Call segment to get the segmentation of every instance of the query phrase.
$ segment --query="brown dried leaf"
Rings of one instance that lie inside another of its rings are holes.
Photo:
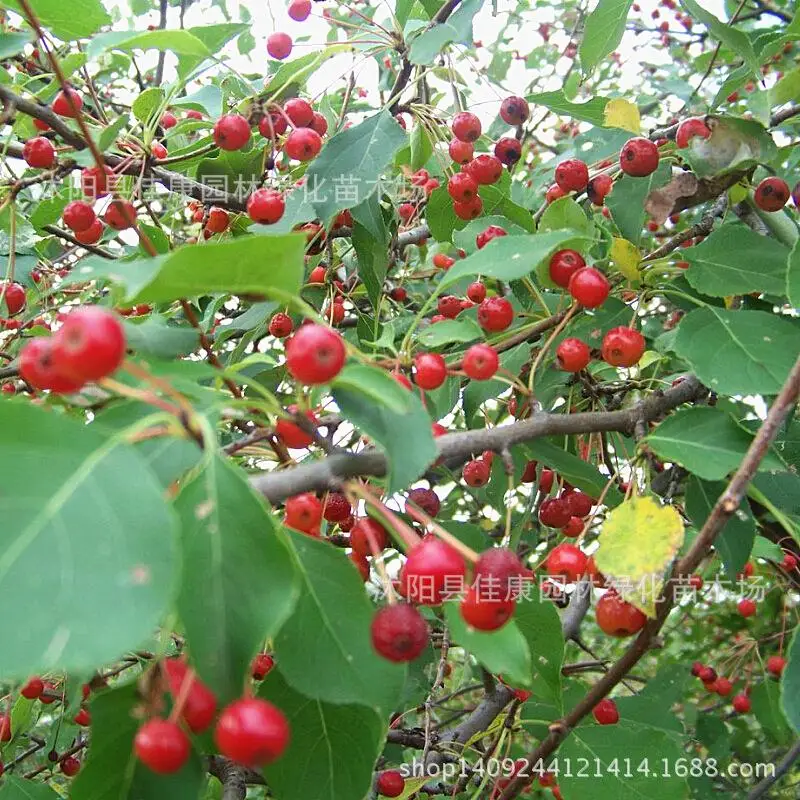
[[[663,225],[669,217],[676,202],[679,198],[691,196],[698,190],[699,182],[695,175],[689,172],[682,172],[674,177],[667,185],[651,192],[645,200],[645,208],[651,219],[659,225]]]

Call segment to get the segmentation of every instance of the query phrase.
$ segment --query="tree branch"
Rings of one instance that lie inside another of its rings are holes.
[[[631,433],[638,420],[654,421],[667,412],[703,395],[706,391],[693,376],[687,376],[679,383],[662,394],[655,394],[629,408],[617,411],[568,414],[537,413],[529,419],[506,426],[448,434],[436,439],[439,457],[445,460],[462,458],[487,450],[498,452],[520,443],[545,436],[608,431]],[[374,449],[368,449],[359,453],[336,454],[315,462],[251,477],[251,485],[272,503],[278,503],[293,495],[308,491],[326,490],[337,486],[345,479],[360,476],[385,476],[387,467],[387,460],[384,454]]]
[[[787,773],[797,759],[800,758],[800,739],[799,738],[777,765],[774,775],[769,776],[763,779],[747,796],[747,800],[756,800],[765,795],[768,790],[782,777]]]
[[[536,763],[540,759],[546,760],[553,754],[572,729],[618,684],[649,649],[654,639],[665,623],[673,606],[681,577],[693,573],[701,561],[708,553],[716,537],[739,506],[749,483],[800,395],[800,358],[798,358],[741,463],[722,495],[718,499],[687,554],[677,562],[657,604],[656,617],[648,622],[635,640],[622,656],[571,711],[557,724],[552,726],[549,735],[527,757],[529,763]],[[525,787],[525,779],[513,779],[498,800],[511,800]]]

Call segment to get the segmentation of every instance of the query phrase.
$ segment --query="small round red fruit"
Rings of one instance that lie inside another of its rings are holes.
[[[52,106],[53,112],[61,116],[71,118],[76,118],[80,112],[83,106],[83,101],[81,95],[73,89],[68,88],[59,92],[53,101]]]
[[[646,345],[645,339],[637,330],[624,326],[618,326],[608,331],[605,335],[602,342],[602,356],[605,362],[615,367],[631,367],[638,363],[644,353]]]
[[[437,517],[442,503],[434,490],[429,488],[418,487],[409,491],[406,506],[407,514],[409,506],[415,506],[431,517]]]
[[[55,162],[55,150],[50,140],[44,137],[34,137],[25,142],[22,153],[23,158],[30,167],[37,168],[50,168]]]
[[[439,605],[444,598],[446,589],[465,577],[466,569],[462,556],[450,545],[433,536],[427,536],[409,551],[407,560],[401,572],[401,584],[403,588],[403,594],[409,601],[424,605]]]
[[[488,463],[482,459],[475,459],[466,463],[462,472],[462,477],[467,485],[476,488],[481,487],[487,484],[489,480],[491,471]]]
[[[478,249],[482,249],[491,241],[496,238],[507,236],[507,231],[500,226],[495,225],[491,225],[476,235],[476,246]]]
[[[773,655],[768,658],[766,664],[766,668],[768,672],[777,677],[781,676],[788,661],[783,657],[779,655]]]
[[[272,656],[266,653],[260,653],[256,655],[251,663],[251,675],[254,680],[261,681],[267,676],[274,666],[274,660]]]
[[[279,709],[267,701],[257,698],[243,698],[228,705],[221,713],[215,729],[214,738],[221,754],[240,764],[253,769],[258,768],[274,761],[282,755],[288,745],[290,737],[290,729],[285,716]]]
[[[319,152],[322,146],[322,140],[319,134],[311,128],[298,128],[291,132],[284,143],[284,147],[285,151],[290,158],[299,161],[304,162],[314,159]]]
[[[275,429],[275,433],[282,442],[288,447],[292,449],[300,449],[310,446],[314,441],[312,436],[293,422],[284,418],[280,418],[276,424]],[[308,410],[304,414],[315,427],[317,423],[317,419],[312,411]],[[287,409],[289,413],[294,415],[298,413],[298,409],[296,405],[290,405]]]
[[[283,196],[278,190],[261,188],[254,191],[247,200],[247,213],[253,221],[263,224],[273,224],[281,219],[285,210],[285,202]]]
[[[659,154],[657,145],[644,137],[634,137],[624,144],[620,152],[620,166],[623,172],[633,177],[644,177],[650,175],[657,169],[659,162]]]
[[[291,0],[287,9],[289,17],[293,20],[299,22],[305,21],[310,16],[312,5],[311,0]]]
[[[472,143],[463,141],[459,139],[454,139],[449,142],[448,151],[450,156],[453,161],[462,165],[468,164],[474,158],[474,147]]]
[[[590,360],[590,349],[586,343],[579,339],[574,337],[570,337],[563,340],[556,349],[556,356],[559,368],[568,372],[578,372],[586,368]]]
[[[60,761],[59,767],[63,774],[68,777],[74,777],[80,770],[81,764],[80,760],[73,756],[67,756]]]
[[[579,252],[571,249],[564,249],[554,253],[549,262],[549,274],[552,281],[557,285],[563,288],[567,288],[572,277],[577,271],[585,266],[585,260]]]
[[[482,343],[478,343],[470,347],[465,354],[462,364],[462,368],[467,376],[475,380],[487,380],[495,375],[499,367],[499,357],[496,350],[488,344]]]
[[[314,115],[314,111],[311,105],[305,100],[301,98],[292,98],[284,103],[284,112],[294,126],[300,128],[310,126],[313,121]]]
[[[584,161],[577,159],[569,159],[559,163],[556,167],[555,172],[555,180],[557,185],[565,192],[579,192],[584,190],[588,183],[589,178],[588,167]]]
[[[587,562],[588,558],[576,545],[566,543],[558,545],[550,551],[545,561],[545,567],[549,575],[563,577],[569,581],[576,582],[586,573]]]
[[[390,546],[391,540],[387,531],[378,521],[370,517],[364,517],[355,522],[350,532],[350,545],[353,551],[363,557],[374,556],[373,547],[378,553]]]
[[[592,267],[583,267],[573,274],[569,282],[568,289],[575,301],[587,308],[595,308],[601,306],[608,297],[610,290],[610,285],[604,274]]]
[[[781,210],[789,200],[790,192],[788,184],[780,178],[774,176],[763,179],[757,186],[754,195],[754,202],[760,209],[769,212],[775,212]]]
[[[601,173],[590,180],[586,189],[588,199],[595,205],[599,206],[603,205],[605,198],[610,192],[613,186],[613,181],[609,175]]]
[[[404,603],[398,603],[381,608],[375,615],[371,624],[371,639],[373,647],[379,655],[390,661],[398,663],[412,661],[421,654],[428,642],[429,636],[428,625],[418,610],[412,606]]]
[[[619,720],[620,716],[615,702],[609,698],[604,698],[595,706],[592,712],[595,719],[600,725],[605,725],[616,724]]]
[[[83,201],[76,200],[68,203],[64,209],[62,216],[65,225],[75,232],[81,232],[87,230],[95,221],[96,215],[91,205]]]
[[[428,390],[432,390],[437,388],[443,384],[447,376],[447,368],[444,359],[441,355],[432,353],[423,353],[416,356],[414,360],[414,377],[415,383],[423,389]]]
[[[44,690],[44,683],[41,678],[37,676],[32,676],[20,690],[20,694],[25,698],[29,700],[34,700],[40,697]]]
[[[282,60],[286,58],[291,54],[293,43],[292,38],[287,34],[283,32],[275,32],[270,35],[267,40],[267,51],[270,56],[277,60]]]
[[[244,147],[250,139],[250,125],[246,118],[238,114],[227,114],[219,118],[213,127],[213,136],[215,144],[221,149],[228,151],[236,151]]]
[[[484,300],[486,296],[486,285],[479,281],[471,283],[467,288],[466,293],[467,298],[474,303],[478,304]]]
[[[504,597],[491,598],[478,591],[475,586],[471,586],[460,605],[459,609],[462,617],[469,626],[482,631],[491,631],[499,629],[510,619],[514,612],[515,602]]]
[[[745,693],[740,693],[733,697],[732,704],[734,711],[740,714],[748,713],[751,709],[751,702],[749,697]]]
[[[599,626],[606,634],[617,637],[626,637],[637,633],[645,624],[647,619],[644,613],[631,604],[623,600],[616,592],[608,591],[599,600],[596,607],[596,620]]]
[[[467,202],[475,198],[478,193],[478,185],[475,179],[466,172],[460,172],[454,174],[448,181],[447,190],[453,200],[457,202]]]
[[[676,144],[678,148],[684,148],[688,146],[691,139],[699,136],[703,139],[708,139],[711,135],[711,131],[702,119],[698,118],[689,118],[680,123],[676,133]]]
[[[171,774],[180,770],[188,760],[191,747],[188,737],[176,723],[154,718],[143,724],[137,732],[134,741],[134,750],[139,760],[152,771],[158,774]]]
[[[286,363],[288,371],[297,380],[307,385],[316,385],[329,382],[342,370],[346,357],[346,350],[341,334],[325,326],[312,323],[301,327],[286,343]]]
[[[105,212],[103,218],[106,224],[113,229],[121,231],[135,226],[137,214],[135,206],[129,201],[121,199],[112,200]]]
[[[24,287],[20,284],[15,282],[9,282],[0,280],[0,296],[5,306],[9,316],[14,316],[25,308],[26,302],[26,295]]]
[[[387,770],[379,774],[376,783],[376,787],[378,794],[392,798],[397,797],[403,793],[405,786],[405,781],[402,774],[397,770]]]
[[[123,327],[117,316],[108,310],[98,306],[83,306],[70,313],[53,340],[52,357],[60,373],[72,379],[83,382],[99,380],[114,372],[121,364],[125,356],[126,340]]]
[[[502,175],[503,171],[503,166],[501,161],[497,157],[486,154],[481,154],[473,159],[465,168],[468,173],[481,185],[490,185],[496,183]]]
[[[479,195],[466,202],[453,202],[453,210],[457,217],[467,221],[478,218],[481,214],[483,210],[483,202]]]
[[[500,118],[510,126],[516,126],[521,125],[529,118],[530,112],[528,103],[524,98],[517,96],[511,96],[504,99],[500,108]]]
[[[470,143],[475,141],[480,137],[482,129],[480,121],[477,116],[469,112],[459,112],[454,117],[451,125],[453,133],[458,140]]]
[[[738,612],[742,617],[747,618],[754,615],[757,610],[756,602],[750,598],[743,598],[738,602],[737,607]]]
[[[514,318],[514,312],[511,303],[505,298],[495,296],[484,300],[478,305],[477,318],[478,324],[485,330],[489,332],[499,332],[504,330],[510,326]]]
[[[501,137],[495,144],[494,151],[495,157],[504,165],[510,167],[517,163],[521,157],[522,151],[521,144],[517,139],[509,137]]]

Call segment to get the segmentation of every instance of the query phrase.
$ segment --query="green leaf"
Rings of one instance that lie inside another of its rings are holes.
[[[672,732],[683,733],[683,724],[680,718],[672,712],[672,706],[681,701],[685,695],[691,676],[683,664],[665,664],[647,683],[636,696],[615,698],[621,716],[624,720]]]
[[[700,478],[711,481],[721,480],[738,467],[753,438],[750,434],[737,424],[731,416],[721,409],[710,407],[696,407],[679,410],[662,422],[645,440],[653,451],[663,459],[678,463]],[[783,470],[784,466],[775,454],[770,452],[760,463],[759,470]]]
[[[201,760],[195,753],[179,772],[167,776],[157,775],[139,762],[133,751],[133,741],[141,722],[134,713],[142,701],[135,681],[102,692],[91,701],[92,735],[87,758],[70,789],[70,800],[124,800],[136,798],[168,798],[172,800],[196,800],[207,777]]]
[[[290,554],[280,532],[258,497],[248,485],[244,475],[221,457],[212,457],[205,464],[202,472],[183,488],[174,504],[182,523],[182,573],[177,605],[186,633],[193,662],[202,680],[210,686],[224,704],[241,695],[251,659],[265,638],[272,638],[290,614],[299,588]]]
[[[609,209],[613,219],[624,238],[638,246],[643,233],[646,215],[645,200],[652,191],[663,186],[669,182],[672,176],[671,164],[662,160],[655,172],[645,178],[640,178],[624,175],[615,183],[614,190],[605,198],[605,204]]]
[[[110,24],[112,20],[99,0],[76,0],[65,3],[60,0],[29,0],[29,4],[41,24],[61,40],[66,41],[90,37],[102,26]],[[22,5],[16,0],[3,0],[2,6],[25,16]]]
[[[433,147],[429,136],[425,128],[422,124],[416,123],[413,128],[410,139],[410,144],[411,160],[410,165],[412,170],[418,170],[426,164],[433,152]]]
[[[387,411],[400,415],[412,412],[414,407],[413,399],[414,395],[401,385],[385,371],[379,368],[360,364],[349,364],[338,374],[333,383],[333,391],[342,390],[360,393],[366,396],[370,401],[385,407]]]
[[[275,73],[269,79],[269,87],[273,97],[280,96],[291,85],[302,86],[306,78],[318,70],[324,62],[346,50],[350,50],[352,46],[345,43],[328,45],[320,51],[313,52],[303,56],[281,64]]]
[[[787,661],[781,681],[781,702],[786,717],[794,727],[796,731],[800,733],[800,629],[796,629],[787,651]]]
[[[795,323],[763,311],[747,310],[733,311],[707,306],[692,311],[680,321],[674,343],[674,351],[690,365],[699,379],[712,390],[729,395],[740,394],[774,394],[778,392],[795,360],[800,331]]]
[[[0,484],[3,488],[4,522],[0,544],[0,603],[12,604],[15,598],[36,595],[37,603],[24,614],[7,619],[7,632],[16,645],[0,651],[0,674],[10,679],[57,670],[88,672],[143,643],[161,620],[172,595],[175,561],[175,520],[153,475],[133,448],[106,437],[86,424],[26,403],[5,402],[0,409],[0,426],[4,432],[0,450]]]
[[[756,534],[756,525],[747,501],[743,499],[737,512],[731,516],[716,539],[714,545],[719,553],[729,578],[734,580],[744,567],[751,554]],[[721,482],[715,483],[704,481],[693,475],[690,479],[686,491],[685,504],[686,512],[691,519],[695,527],[699,530],[705,522],[717,500],[725,490],[726,484]]]
[[[115,120],[103,129],[97,140],[98,148],[103,152],[108,151],[115,143],[120,133],[125,129],[129,122],[129,116],[126,114],[122,114]]]
[[[478,251],[476,237],[488,227],[494,225],[504,228],[509,235],[524,235],[531,231],[516,224],[503,216],[496,215],[488,216],[484,215],[467,223],[464,228],[453,232],[453,241],[456,246],[463,249],[469,254]]]
[[[598,4],[586,18],[583,36],[579,49],[579,53],[582,70],[585,76],[591,74],[596,66],[620,44],[624,33],[627,16],[633,0],[599,0]]]
[[[798,239],[788,258],[788,264],[786,278],[786,287],[785,291],[791,305],[795,307],[800,307],[800,239]]]
[[[91,258],[82,263],[70,278],[78,283],[93,278],[106,278],[126,287],[125,300],[127,304],[165,302],[181,298],[205,295],[215,292],[237,294],[269,294],[273,291],[288,294],[297,294],[303,284],[305,236],[300,233],[271,236],[247,236],[228,241],[196,247],[183,247],[168,255],[125,262]]]
[[[473,39],[472,32],[473,19],[483,4],[483,0],[465,0],[456,7],[446,22],[433,25],[425,30],[417,37],[412,42],[409,54],[409,59],[412,64],[423,65],[432,65],[436,57],[446,45],[455,42],[467,42],[471,44]]]
[[[609,98],[601,97],[594,97],[584,103],[574,103],[567,99],[562,90],[554,91],[536,94],[527,96],[527,100],[534,105],[540,105],[558,114],[589,123],[596,126],[604,126],[604,112]]]
[[[141,355],[167,359],[190,353],[198,347],[198,333],[193,327],[169,325],[163,317],[156,315],[146,317],[142,322],[136,322],[128,320],[123,321],[128,346]]]
[[[566,242],[581,243],[586,239],[580,233],[570,230],[562,230],[528,235],[511,235],[493,239],[482,249],[457,262],[443,277],[438,288],[440,292],[467,277],[479,275],[510,281],[526,276],[535,270],[539,264],[547,259]]]
[[[388,491],[399,491],[418,478],[435,459],[437,452],[431,431],[429,417],[416,393],[406,391],[408,402],[405,412],[397,413],[385,402],[376,402],[375,397],[354,386],[348,387],[334,386],[333,395],[343,415],[359,429],[377,442],[385,450],[389,463]]]
[[[757,292],[782,296],[786,288],[787,248],[771,237],[759,235],[746,225],[736,223],[725,225],[717,229],[700,244],[683,251],[682,257],[691,264],[686,273],[687,280],[697,290],[708,296],[720,297]]]
[[[33,32],[25,31],[17,33],[6,33],[0,34],[0,58],[6,59],[23,51],[25,45],[33,41]]]
[[[111,50],[116,50],[127,52],[134,50],[151,50],[167,51],[180,55],[191,55],[205,58],[213,55],[202,41],[187,30],[157,30],[149,31],[112,31],[94,36],[87,47],[87,54],[90,59],[96,58],[104,52]]]
[[[263,770],[272,793],[283,800],[360,800],[368,794],[373,777],[373,767],[382,750],[386,731],[382,718],[372,709],[364,705],[325,703],[305,696],[293,690],[277,669],[271,672],[259,690],[259,696],[274,704],[286,715],[292,734],[288,748],[278,760]]]
[[[532,582],[530,595],[521,594],[514,613],[513,622],[522,634],[527,643],[531,655],[532,675],[541,677],[541,682],[537,683],[538,695],[541,699],[541,690],[544,685],[550,690],[550,696],[543,699],[553,701],[560,709],[562,701],[562,678],[561,669],[563,664],[565,647],[560,618],[552,601],[540,598],[536,584]]]
[[[223,104],[223,94],[221,89],[217,85],[209,84],[202,87],[195,92],[191,93],[179,98],[175,98],[171,100],[171,105],[177,107],[186,107],[204,111],[212,118],[218,117],[222,114]]]
[[[389,266],[389,258],[388,235],[384,232],[384,237],[380,239],[376,238],[369,229],[354,218],[351,240],[358,259],[358,274],[363,282],[373,308],[377,309],[383,289],[383,285]]]
[[[356,125],[333,136],[325,145],[320,154],[311,164],[306,173],[306,185],[311,202],[320,219],[328,220],[341,210],[357,205],[370,196],[377,188],[383,171],[391,162],[395,152],[406,142],[406,135],[388,110],[384,110]]]
[[[769,100],[770,106],[779,106],[800,96],[800,68],[796,68],[785,73],[769,91]]]
[[[422,345],[429,348],[435,348],[454,342],[470,342],[482,337],[483,332],[476,322],[469,318],[462,319],[446,319],[432,324],[420,332],[417,338]]]
[[[592,794],[604,800],[673,800],[689,796],[686,779],[677,777],[674,765],[684,757],[681,739],[665,731],[622,719],[613,726],[588,725],[573,731],[559,749],[559,764],[564,765],[567,760],[573,765],[588,763],[591,775]],[[569,771],[565,770],[556,778],[566,798],[579,797],[586,789],[587,777],[579,777],[580,771],[574,768]],[[671,767],[665,770],[664,762]]]
[[[157,109],[163,104],[165,96],[164,92],[161,88],[153,87],[141,92],[133,103],[131,109],[135,118],[142,123],[146,123]]]
[[[70,200],[72,195],[72,187],[65,187],[57,194],[38,202],[30,217],[30,223],[37,230],[41,230],[45,225],[49,225],[58,221],[65,207]]]
[[[60,800],[60,795],[55,792],[53,788],[43,783],[36,783],[30,780],[25,780],[12,774],[5,776],[4,782],[0,790],[0,800]]]
[[[696,20],[706,26],[712,36],[743,59],[749,67],[752,74],[758,76],[760,72],[760,63],[753,49],[752,43],[746,33],[732,26],[728,22],[724,22],[706,10],[694,0],[679,0],[682,7]]]
[[[515,687],[524,688],[531,685],[532,665],[531,653],[525,637],[512,619],[498,630],[490,632],[479,631],[467,625],[460,614],[458,602],[445,602],[443,606],[447,622],[454,642],[469,652],[493,674],[502,674],[504,681]]]
[[[593,224],[581,207],[572,197],[567,196],[558,199],[547,206],[540,220],[538,228],[539,232],[554,230],[574,230],[589,236],[593,234]]]
[[[434,190],[428,199],[426,207],[426,220],[433,238],[438,242],[446,242],[451,240],[453,236],[453,231],[462,229],[467,225],[467,221],[459,219],[453,210],[453,203],[445,186]]]
[[[773,739],[784,746],[792,742],[793,737],[782,708],[780,685],[771,679],[767,679],[753,687],[750,695],[753,713],[765,732]]]
[[[374,610],[366,595],[360,575],[345,554],[328,543],[290,530],[288,534],[302,585],[299,598],[293,612],[274,640],[276,656],[282,673],[293,689],[311,698],[327,703],[367,705],[385,715],[390,711],[404,684],[405,667],[382,659],[373,651],[370,639],[370,625]]]

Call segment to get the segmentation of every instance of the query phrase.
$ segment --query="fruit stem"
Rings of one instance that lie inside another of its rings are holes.
[[[353,481],[345,485],[346,490],[361,498],[375,509],[388,522],[390,530],[400,539],[408,551],[420,544],[420,537],[380,500],[371,493],[368,488]]]
[[[460,553],[465,559],[474,564],[478,559],[478,554],[445,529],[412,502],[406,504],[406,513],[417,521],[422,523],[429,527],[436,536],[444,541]]]

